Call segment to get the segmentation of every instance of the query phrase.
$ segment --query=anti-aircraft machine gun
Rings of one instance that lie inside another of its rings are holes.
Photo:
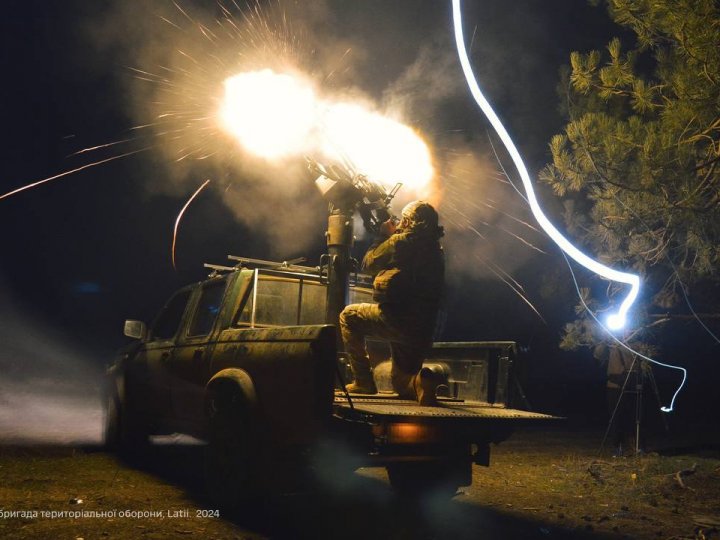
[[[324,165],[307,156],[308,166],[311,172],[319,175],[315,181],[318,188],[329,204],[328,227],[326,233],[328,252],[321,260],[321,273],[326,271],[328,292],[327,313],[326,322],[337,325],[339,315],[347,303],[349,278],[352,271],[357,271],[357,261],[352,258],[351,251],[354,241],[354,213],[357,211],[363,221],[364,226],[369,232],[377,234],[382,223],[393,217],[390,211],[390,204],[403,184],[397,183],[389,193],[380,184],[370,181],[365,175],[354,173],[348,169],[333,165]]]

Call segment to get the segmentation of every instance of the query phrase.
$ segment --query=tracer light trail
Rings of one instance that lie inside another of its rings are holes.
[[[560,232],[549,220],[543,212],[538,203],[528,172],[518,151],[509,135],[491,106],[482,93],[472,71],[464,42],[460,4],[460,0],[453,0],[453,17],[455,36],[460,62],[471,92],[475,100],[498,134],[509,153],[520,175],[527,194],[527,200],[534,216],[540,225],[558,246],[573,259],[590,270],[608,279],[630,285],[631,289],[621,304],[617,312],[610,315],[606,321],[609,328],[617,330],[625,325],[627,313],[637,297],[640,286],[640,279],[638,275],[622,272],[606,266],[593,259],[578,249],[567,239]]]
[[[173,236],[171,248],[171,259],[173,268],[177,270],[175,254],[176,252],[176,242],[179,225],[185,212],[192,202],[209,183],[212,180],[207,179],[191,196],[186,202],[180,211],[176,219],[173,231]]]
[[[682,367],[657,361],[633,349],[613,335],[602,323],[592,311],[585,301],[579,287],[575,274],[569,261],[565,253],[561,253],[565,259],[569,269],[580,301],[587,312],[598,324],[602,328],[608,333],[615,343],[632,354],[636,355],[641,358],[649,362],[663,367],[681,371],[683,375],[681,383],[679,384],[672,397],[669,406],[661,406],[660,410],[667,413],[672,412],[674,409],[676,399],[685,384],[687,380],[687,370]]]
[[[114,156],[78,167],[38,181],[22,186],[11,191],[0,195],[0,200],[13,196],[19,193],[63,177],[71,175],[77,172],[125,157],[126,157],[151,149],[148,147]]]

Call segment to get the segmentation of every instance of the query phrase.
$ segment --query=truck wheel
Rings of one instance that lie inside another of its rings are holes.
[[[104,444],[106,449],[112,451],[118,450],[120,443],[120,423],[119,398],[115,392],[109,394],[106,399],[105,408],[104,439]]]
[[[459,487],[470,484],[467,479],[472,471],[470,462],[462,461],[458,462],[438,461],[423,461],[419,462],[400,462],[386,466],[390,483],[395,492],[402,498],[417,498],[431,495],[449,499],[456,494]]]
[[[110,450],[116,451],[126,459],[135,459],[145,456],[149,446],[149,436],[147,428],[137,415],[131,412],[127,402],[127,397],[123,400],[115,390],[108,395],[106,403],[105,434],[105,445]]]
[[[120,440],[119,449],[123,456],[132,459],[136,459],[143,458],[149,450],[149,434],[147,426],[139,417],[136,413],[131,412],[130,408],[124,402],[120,409]]]
[[[242,505],[261,495],[259,491],[259,456],[250,425],[248,415],[236,401],[232,399],[222,403],[211,403],[211,411],[209,421],[209,443],[206,450],[205,466],[207,491],[210,497],[218,504],[228,509],[237,510]]]

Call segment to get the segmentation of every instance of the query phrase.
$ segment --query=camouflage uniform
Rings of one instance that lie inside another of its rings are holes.
[[[421,368],[425,355],[431,346],[444,280],[444,261],[439,239],[442,235],[442,227],[437,226],[437,213],[429,204],[418,201],[407,206],[403,211],[403,227],[383,241],[372,245],[363,259],[363,269],[374,276],[374,299],[379,304],[355,304],[347,306],[340,315],[340,327],[355,379],[352,388],[363,393],[376,393],[365,345],[365,337],[379,338],[390,342],[393,360],[391,378],[394,389],[404,398],[415,399],[414,378]]]

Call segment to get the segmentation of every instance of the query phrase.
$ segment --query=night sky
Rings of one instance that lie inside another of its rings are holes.
[[[32,325],[84,350],[99,364],[109,361],[112,350],[123,343],[122,323],[127,317],[149,321],[167,297],[179,286],[206,276],[202,262],[224,263],[228,253],[252,257],[288,259],[302,255],[315,262],[323,249],[324,204],[308,180],[307,191],[273,199],[265,195],[254,203],[275,208],[280,229],[300,219],[317,225],[316,236],[299,252],[280,252],[263,230],[269,225],[253,226],[235,219],[217,189],[204,192],[187,212],[178,241],[178,271],[173,270],[170,259],[172,228],[178,211],[207,172],[203,164],[169,187],[174,170],[165,153],[156,149],[99,166],[0,201],[0,228],[3,236],[0,269],[1,316]],[[162,36],[173,35],[157,14],[179,15],[171,2],[67,1],[5,1],[1,20],[3,161],[0,183],[1,192],[143,145],[141,143],[68,158],[77,150],[129,137],[129,128],[141,122],[134,85],[147,84],[134,79],[129,67],[154,70],[145,46]],[[465,8],[468,40],[477,24],[471,55],[478,78],[524,156],[532,175],[549,160],[547,142],[562,126],[556,89],[560,66],[568,64],[570,51],[603,48],[611,36],[623,34],[611,24],[603,7],[591,7],[581,0],[483,0]],[[542,256],[513,246],[520,261],[507,260],[547,320],[544,325],[511,290],[490,276],[468,272],[450,280],[444,339],[515,339],[532,349],[535,378],[556,381],[570,397],[547,401],[557,408],[585,392],[575,381],[602,390],[601,371],[584,354],[573,360],[556,349],[561,325],[572,318],[575,301],[571,287],[560,291],[560,302],[542,293],[544,274],[570,278],[557,251],[541,238],[537,239],[549,255]],[[435,0],[329,0],[309,3],[286,2],[289,12],[305,17],[313,47],[330,49],[340,42],[351,45],[352,85],[378,100],[424,49],[452,46],[450,2]],[[436,146],[447,147],[457,143],[487,154],[486,122],[465,91],[459,66],[448,66],[448,93],[435,102],[431,114],[420,112],[414,122]],[[180,5],[212,15],[218,11],[212,1],[188,0]],[[560,202],[541,190],[554,221],[562,227]],[[229,177],[216,165],[211,172],[224,181]],[[448,258],[455,257],[452,240],[447,237]],[[293,207],[293,197],[303,198],[302,211]],[[507,250],[498,250],[501,265]],[[253,196],[252,189],[236,196]],[[509,242],[498,235],[495,242]]]

